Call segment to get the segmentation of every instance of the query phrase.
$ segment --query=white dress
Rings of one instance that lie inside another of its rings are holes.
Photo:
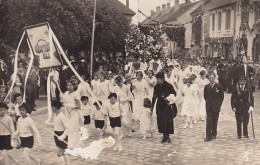
[[[151,113],[149,108],[147,108],[143,107],[142,110],[142,112],[140,120],[140,131],[142,134],[146,134],[150,132],[151,124]]]
[[[133,82],[133,84],[135,87],[133,91],[134,95],[133,108],[133,116],[134,118],[139,120],[140,119],[143,106],[144,99],[149,97],[147,96],[150,95],[146,92],[148,92],[148,89],[147,82],[143,79],[140,81],[137,80]]]
[[[206,102],[204,98],[204,88],[208,83],[209,85],[209,80],[205,78],[206,79],[203,79],[199,77],[199,78],[196,79],[195,82],[197,84],[199,93],[199,105],[198,114],[201,116],[205,116],[206,114]]]
[[[70,91],[66,91],[63,95],[63,100],[66,111],[66,115],[69,119],[69,124],[68,122],[69,127],[68,140],[68,148],[76,148],[81,147],[83,143],[80,140],[81,135],[80,134],[80,129],[84,124],[84,118],[80,110],[76,110],[75,108],[75,104],[76,104],[75,100],[80,100],[79,97],[78,93],[77,91],[70,93],[68,92]]]
[[[182,107],[181,114],[182,116],[186,115],[187,116],[194,116],[198,115],[198,104],[199,106],[198,92],[197,87],[193,84],[189,87],[186,85],[184,85],[184,90],[183,88],[184,94],[184,99]]]
[[[152,78],[148,78],[148,76],[146,79],[149,93],[148,99],[149,98],[151,102],[152,100],[154,89],[154,87],[149,84],[151,84],[155,83],[155,85],[157,81],[155,77],[153,76]]]
[[[110,83],[109,80],[106,80],[102,82],[100,80],[99,83],[97,85],[97,98],[104,104],[108,99],[108,97],[110,93],[109,87]]]

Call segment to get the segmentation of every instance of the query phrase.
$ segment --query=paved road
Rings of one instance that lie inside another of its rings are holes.
[[[156,134],[154,138],[149,138],[146,140],[142,140],[142,135],[138,132],[134,133],[132,137],[123,138],[123,147],[124,151],[120,153],[114,151],[110,148],[104,149],[97,159],[99,160],[84,160],[78,157],[69,156],[72,165],[94,164],[105,165],[145,165],[154,164],[177,165],[234,165],[255,165],[260,164],[260,147],[259,143],[260,135],[260,91],[258,90],[255,94],[255,104],[254,119],[256,140],[252,138],[251,122],[250,121],[249,131],[250,139],[246,139],[236,140],[236,126],[234,114],[231,110],[230,105],[230,94],[225,94],[225,98],[220,116],[218,128],[218,136],[216,140],[205,143],[203,140],[205,136],[205,122],[200,122],[195,125],[193,129],[183,129],[183,119],[178,117],[175,121],[175,134],[172,138],[172,144],[160,144],[161,134]],[[39,127],[40,125],[44,127],[44,122],[47,118],[46,110],[41,110],[41,112],[36,112],[32,118],[36,121],[43,139],[44,147],[40,149],[36,142],[33,155],[43,159],[43,165],[56,165],[57,163],[56,151],[53,138],[49,133]],[[20,164],[24,164],[22,157],[22,150],[13,150],[12,153],[20,162]],[[84,142],[84,145],[88,145],[97,138],[96,132],[92,129],[90,138]],[[36,103],[42,108],[47,105],[43,98]],[[169,156],[167,155],[175,151],[178,152]],[[245,152],[248,152],[247,157]]]

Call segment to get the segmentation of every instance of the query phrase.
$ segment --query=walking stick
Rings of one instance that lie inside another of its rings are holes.
[[[254,127],[253,119],[253,115],[252,111],[250,112],[251,116],[252,128],[253,133],[253,137],[255,140]]]

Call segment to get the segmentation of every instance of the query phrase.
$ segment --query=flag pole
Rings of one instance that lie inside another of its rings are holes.
[[[90,66],[90,82],[92,80],[93,70],[93,53],[94,49],[93,51],[94,47],[94,42],[95,28],[95,24],[96,10],[96,0],[94,0],[94,11],[93,20],[92,35],[91,51],[91,55]]]

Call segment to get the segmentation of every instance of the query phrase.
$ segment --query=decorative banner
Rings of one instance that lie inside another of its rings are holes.
[[[50,28],[47,22],[43,24],[40,24],[35,26],[27,27],[25,29],[31,47],[34,55],[35,55],[35,58],[39,60],[39,68],[46,68],[51,67],[60,66],[62,65],[59,57],[58,52],[55,47],[52,38],[49,37],[53,35],[48,34],[51,32],[49,30]]]

